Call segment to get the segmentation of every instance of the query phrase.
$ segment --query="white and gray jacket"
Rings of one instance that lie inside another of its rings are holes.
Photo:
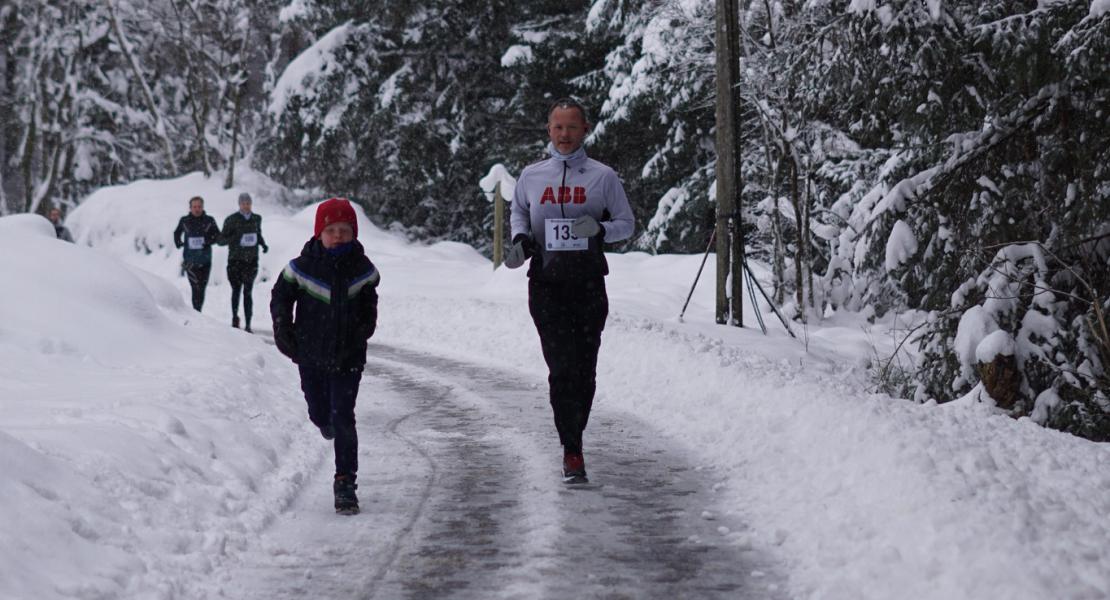
[[[548,149],[552,157],[525,167],[516,184],[511,207],[511,232],[514,239],[520,234],[530,235],[535,239],[538,250],[532,259],[528,276],[554,280],[580,279],[608,274],[608,268],[600,241],[611,243],[628,239],[634,232],[634,217],[621,182],[613,169],[604,164],[587,157],[583,147],[570,155],[561,155],[549,144]],[[553,251],[547,249],[545,224],[550,219],[575,219],[583,215],[591,215],[602,225],[603,233],[590,239],[586,249]]]

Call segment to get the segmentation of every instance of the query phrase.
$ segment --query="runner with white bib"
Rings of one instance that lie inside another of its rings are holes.
[[[184,248],[183,254],[182,271],[187,276],[191,290],[193,308],[198,312],[202,310],[206,287],[210,276],[212,257],[211,248],[217,241],[220,235],[220,231],[214,219],[204,212],[204,199],[198,196],[189,200],[189,213],[180,219],[174,234],[174,243],[177,248]]]
[[[253,309],[252,288],[258,273],[259,257],[259,247],[264,252],[269,252],[261,231],[261,216],[252,211],[252,197],[246,192],[240,194],[238,199],[239,211],[230,215],[225,219],[219,243],[229,247],[227,270],[228,279],[231,289],[232,326],[236,328],[241,327],[238,313],[240,292],[243,298],[244,330],[250,333]]]
[[[610,167],[587,157],[582,144],[590,128],[585,108],[574,99],[559,99],[548,112],[549,158],[524,168],[516,184],[510,212],[513,244],[504,261],[507,268],[519,268],[529,257],[529,309],[539,334],[543,354],[549,370],[550,400],[563,451],[563,476],[567,483],[586,482],[581,440],[593,402],[600,337],[609,310],[604,281],[609,269],[601,245],[628,239],[634,231],[634,217],[619,177]]]

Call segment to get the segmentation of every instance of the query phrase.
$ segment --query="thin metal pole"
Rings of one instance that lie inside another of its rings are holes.
[[[758,301],[755,295],[755,290],[752,282],[754,278],[747,266],[745,261],[742,265],[742,271],[747,283],[748,293],[755,314],[761,330],[764,335],[767,335],[767,330],[763,318],[759,309]]]
[[[765,299],[771,308],[791,337],[797,338],[786,320],[759,283],[757,279],[752,276],[751,280]],[[751,276],[751,272],[745,260],[743,266]]]
[[[707,260],[709,253],[713,246],[716,234],[716,230],[712,230],[709,241],[702,260],[681,312],[679,316],[679,321],[682,321],[687,308],[695,289]]]

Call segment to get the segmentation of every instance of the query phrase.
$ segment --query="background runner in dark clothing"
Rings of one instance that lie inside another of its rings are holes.
[[[227,275],[231,290],[232,326],[238,328],[240,323],[238,314],[240,291],[243,297],[244,327],[245,331],[250,332],[253,309],[252,294],[252,286],[258,273],[259,257],[259,248],[268,253],[268,248],[262,235],[261,224],[261,216],[252,212],[252,200],[250,195],[244,192],[238,197],[239,211],[230,215],[225,219],[221,232],[219,243],[229,247],[227,267]]]
[[[62,224],[61,211],[60,209],[55,207],[49,210],[48,217],[55,229],[56,237],[61,240],[73,243],[74,239],[68,228]]]
[[[189,213],[180,219],[174,234],[174,243],[177,248],[184,248],[182,268],[188,278],[192,291],[192,304],[195,311],[201,312],[205,297],[205,290],[210,276],[212,257],[211,247],[218,241],[220,230],[214,219],[204,212],[204,199],[198,196],[189,200]]]

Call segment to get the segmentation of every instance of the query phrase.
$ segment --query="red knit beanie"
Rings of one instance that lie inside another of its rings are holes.
[[[356,213],[347,199],[333,197],[323,202],[318,206],[315,218],[315,227],[314,238],[319,238],[320,234],[327,226],[335,223],[344,222],[348,223],[352,226],[354,239],[358,237],[358,229]]]

